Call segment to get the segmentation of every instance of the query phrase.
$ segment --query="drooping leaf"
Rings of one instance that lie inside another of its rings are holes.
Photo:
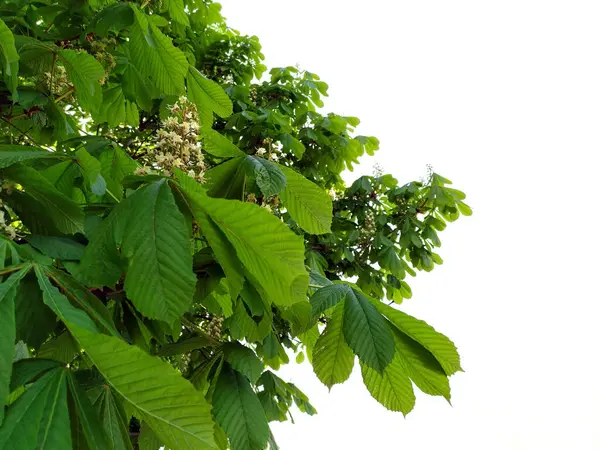
[[[0,18],[0,55],[2,58],[2,71],[4,75],[4,79],[11,93],[16,97],[18,81],[19,61],[19,55],[15,47],[15,43],[13,33]]]
[[[389,320],[398,330],[417,342],[430,352],[440,364],[448,376],[462,370],[460,363],[460,357],[453,342],[445,336],[426,323],[388,305],[373,300],[371,302],[381,314],[385,315]]]
[[[260,450],[264,449],[270,434],[267,420],[262,405],[246,377],[225,364],[218,378],[213,397],[214,416],[217,422],[226,432],[231,444],[232,450]]]
[[[330,389],[335,384],[342,383],[348,379],[353,369],[355,355],[345,342],[343,333],[344,317],[344,311],[343,304],[336,306],[323,333],[319,337],[314,345],[312,353],[312,362],[314,371],[318,378],[323,383]]]
[[[362,362],[381,374],[385,368],[392,360],[394,356],[394,342],[393,337],[385,322],[384,318],[362,293],[352,288],[346,296],[344,306],[344,318],[343,329],[345,340]]]
[[[314,293],[310,299],[310,304],[311,302],[313,316],[318,316],[327,310],[335,306],[347,296],[345,295],[351,294],[351,288],[345,284],[331,284],[321,288]]]
[[[278,165],[287,180],[285,187],[280,194],[281,200],[283,204],[300,227],[309,233],[314,234],[324,234],[331,231],[332,215],[332,201],[328,194],[321,188],[293,170],[282,165]]]
[[[413,409],[415,402],[415,397],[412,384],[402,364],[398,358],[394,358],[391,363],[387,365],[381,374],[361,361],[360,365],[364,384],[373,397],[380,403],[388,409],[392,411],[401,411],[405,416]]]
[[[68,76],[75,88],[75,93],[81,107],[86,110],[94,114],[98,111],[102,102],[102,88],[100,82],[104,77],[104,70],[101,64],[92,56],[84,52],[80,53],[73,50],[62,49],[58,53],[66,69]]]
[[[129,345],[120,339],[90,332],[75,326],[70,326],[72,332],[94,364],[119,395],[132,405],[143,420],[149,424],[166,446],[179,449],[214,448],[214,441],[210,408],[203,396],[194,389],[192,385],[167,363],[148,355],[137,347]]]
[[[224,347],[225,360],[230,363],[233,369],[247,377],[251,383],[256,383],[264,369],[264,365],[256,355],[254,351],[239,343],[236,342],[232,343],[227,343]]]
[[[131,209],[127,226],[123,237],[122,250],[129,262],[125,283],[125,291],[141,313],[150,318],[173,321],[189,308],[195,291],[196,278],[192,270],[192,258],[190,247],[189,233],[186,227],[183,214],[179,211],[172,193],[166,180],[161,180],[139,190],[127,199]]]
[[[188,95],[191,101],[196,104],[199,111],[202,109],[209,109],[221,117],[227,117],[232,114],[233,108],[232,103],[224,90],[215,82],[210,80],[200,73],[197,69],[190,65],[187,75],[187,81]]]

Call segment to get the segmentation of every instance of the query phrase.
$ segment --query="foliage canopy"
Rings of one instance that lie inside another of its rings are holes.
[[[329,388],[348,379],[357,356],[366,388],[386,408],[408,414],[415,404],[413,385],[428,394],[450,398],[449,376],[462,369],[454,343],[428,325],[392,306],[412,296],[406,276],[441,265],[439,232],[461,215],[472,214],[461,193],[444,177],[431,172],[425,181],[401,185],[390,175],[362,176],[347,188],[340,175],[365,154],[373,155],[379,145],[377,138],[353,134],[358,118],[320,113],[328,86],[314,74],[291,67],[272,69],[266,78],[259,41],[228,28],[217,4],[209,0],[80,1],[4,0],[0,9],[0,176],[2,181],[0,223],[0,448],[153,449],[213,449],[254,450],[277,447],[268,422],[286,420],[292,405],[311,415],[317,412],[299,388],[274,373],[295,354],[298,363],[307,358],[318,378]]]

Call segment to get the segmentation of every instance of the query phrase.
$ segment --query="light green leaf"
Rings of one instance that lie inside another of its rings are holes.
[[[159,450],[162,446],[161,442],[151,428],[146,423],[142,423],[139,437],[138,442],[139,450]]]
[[[149,22],[145,14],[136,8],[134,10],[135,20],[131,30],[128,44],[130,56],[134,64],[144,77],[149,77],[159,90],[166,95],[177,95],[184,92],[184,79],[188,70],[188,63],[184,53],[173,45],[170,38],[164,35],[154,24]]]
[[[20,145],[0,144],[0,168],[5,168],[19,162],[45,158],[56,158],[58,159],[67,157],[63,154],[60,154],[49,152],[40,148],[28,146]]]
[[[415,402],[415,397],[412,384],[402,364],[398,358],[394,358],[390,364],[380,373],[362,362],[360,363],[363,381],[371,395],[381,404],[391,411],[401,411],[405,416],[413,409]]]
[[[321,288],[314,293],[310,299],[310,304],[311,302],[313,316],[317,316],[336,305],[346,297],[346,295],[351,294],[351,288],[345,284],[331,284]]]
[[[251,383],[256,383],[256,382],[264,370],[264,365],[261,361],[251,349],[237,342],[233,342],[231,343],[226,343],[223,347],[226,361],[230,363],[233,369],[246,376]]]
[[[257,396],[246,377],[225,364],[219,376],[213,395],[213,403],[215,419],[227,434],[231,444],[232,450],[264,450],[270,433],[267,420],[262,406]]]
[[[128,402],[135,408],[141,420],[146,421],[167,447],[185,450],[214,448],[213,425],[210,407],[202,395],[169,364],[148,355],[137,347],[129,345],[120,339],[98,334],[94,334],[77,327],[70,326],[71,331],[108,383]]]
[[[125,123],[132,127],[139,127],[139,112],[136,104],[126,99],[121,84],[104,91],[103,102],[101,106],[100,111],[96,120],[99,122],[107,122],[110,127],[115,127],[121,123]]]
[[[323,234],[331,232],[332,212],[332,201],[329,195],[321,188],[293,170],[282,165],[278,165],[285,176],[287,181],[285,187],[280,195],[281,200],[293,219],[297,222],[300,227],[309,233],[314,234]]]
[[[334,310],[324,332],[320,335],[315,344],[312,354],[312,362],[314,371],[318,378],[323,383],[330,389],[335,384],[342,383],[348,379],[352,371],[355,357],[352,351],[345,342],[343,333],[344,317],[344,309],[343,304],[337,306]]]
[[[102,169],[100,162],[86,151],[85,148],[81,148],[75,152],[76,162],[80,167],[88,189],[94,194],[100,196],[104,195],[106,191],[106,182],[101,173]]]
[[[183,214],[179,210],[167,182],[163,179],[141,189],[126,200],[130,209],[128,222],[123,238],[122,251],[129,261],[124,287],[127,294],[141,313],[150,318],[171,321],[176,319],[190,307],[195,290],[196,277],[192,270],[192,256],[190,246],[190,238]]]
[[[277,165],[263,158],[256,157],[248,155],[246,158],[253,169],[253,177],[255,178],[256,182],[264,196],[267,197],[279,194],[286,185],[286,178]]]
[[[8,408],[3,425],[0,429],[0,449],[20,450],[41,449],[71,449],[72,445],[69,414],[67,404],[67,396],[66,371],[61,367],[48,372],[44,375],[31,386]]]
[[[306,293],[308,282],[308,275],[304,266],[304,245],[302,239],[289,230],[282,222],[264,209],[253,204],[232,200],[216,199],[206,196],[199,184],[184,175],[177,178],[192,210],[197,217],[203,213],[210,217],[234,247],[238,258],[248,272],[268,296],[269,301],[279,305],[288,306],[297,302],[306,301]],[[221,255],[215,250],[215,253],[221,264]],[[211,237],[207,235],[210,244],[215,249]]]
[[[19,165],[17,166],[12,166],[4,170],[4,175],[21,185],[29,196],[36,200],[43,209],[43,213],[50,217],[55,226],[62,232],[66,234],[72,234],[78,232],[83,232],[84,213],[78,205],[55,188],[54,185],[33,168]]]
[[[395,276],[400,279],[402,279],[405,277],[405,273],[404,266],[401,261],[397,254],[395,247],[391,246],[386,246],[379,254],[378,261],[381,266],[382,267],[388,270]]]
[[[93,407],[87,395],[75,379],[72,372],[67,373],[67,381],[71,398],[89,450],[109,450],[114,448],[113,444],[109,443],[103,429],[96,410]]]
[[[354,289],[347,294],[345,301],[343,329],[345,340],[362,362],[381,373],[394,357],[394,341],[391,333],[387,326],[384,318],[362,293]]]
[[[305,152],[305,147],[303,143],[291,135],[286,133],[280,136],[279,139],[281,142],[284,149],[290,151],[298,160],[302,159],[303,155]]]
[[[61,294],[57,288],[53,286],[48,278],[39,265],[35,265],[35,271],[42,294],[44,302],[64,323],[76,325],[97,334],[98,330],[95,324],[85,312],[73,306],[65,296]]]
[[[85,110],[94,114],[98,111],[102,102],[102,87],[100,82],[105,76],[104,70],[101,64],[92,56],[85,52],[80,53],[73,50],[59,50],[58,54],[62,61],[66,69],[69,78],[75,87],[75,92],[80,105]]]
[[[14,37],[11,31],[0,18],[0,56],[2,56],[2,67],[6,83],[13,96],[17,95],[18,76],[19,64],[19,55],[15,47]]]
[[[371,303],[375,306],[380,313],[386,316],[389,320],[398,330],[417,342],[430,352],[440,364],[447,375],[451,375],[462,370],[460,363],[460,357],[453,342],[445,336],[426,323],[390,306],[373,299],[371,299]]]
[[[214,130],[210,129],[202,130],[203,142],[203,149],[207,152],[213,155],[221,158],[236,157],[241,156],[243,157],[247,155],[242,151],[226,137]]]
[[[224,118],[232,114],[233,108],[231,101],[224,90],[214,81],[210,80],[200,73],[197,69],[190,65],[187,75],[187,81],[188,95],[191,101],[196,104],[199,111],[208,108],[219,116]]]

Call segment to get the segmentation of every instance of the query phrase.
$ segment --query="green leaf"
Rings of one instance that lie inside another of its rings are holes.
[[[430,352],[440,364],[447,375],[451,375],[462,370],[460,363],[460,357],[455,346],[452,341],[429,325],[425,322],[415,318],[390,306],[372,299],[371,302],[381,314],[385,315],[388,319],[398,330],[417,342]]]
[[[67,379],[70,396],[77,412],[77,416],[82,428],[89,450],[105,450],[113,448],[113,444],[108,442],[100,421],[97,412],[93,407],[86,393],[77,382],[72,373],[67,373]]]
[[[19,162],[45,158],[64,158],[65,155],[49,152],[40,148],[21,145],[2,144],[0,147],[0,168],[5,168]]]
[[[99,417],[108,440],[115,450],[133,450],[129,433],[129,417],[127,417],[122,406],[109,386],[102,386],[96,399],[93,404],[94,408],[99,411]]]
[[[286,185],[286,178],[277,165],[263,158],[251,156],[246,156],[246,158],[250,163],[253,168],[253,175],[261,191],[265,197],[268,197],[279,194]]]
[[[10,387],[11,391],[34,381],[49,370],[65,366],[57,361],[39,358],[28,358],[19,360],[14,363]]]
[[[225,364],[218,378],[213,396],[213,403],[215,419],[228,435],[233,450],[264,450],[270,434],[268,423],[262,406],[257,396],[246,377]]]
[[[143,76],[135,66],[128,64],[123,74],[122,81],[122,87],[123,93],[126,99],[133,102],[136,102],[139,107],[145,111],[150,111],[153,106],[153,93],[152,87],[148,78]]]
[[[194,67],[189,65],[187,76],[187,81],[188,95],[190,100],[197,105],[198,110],[204,109],[208,108],[219,116],[223,118],[230,116],[233,111],[232,103],[224,90],[215,82],[207,78],[203,75]]]
[[[189,353],[197,349],[215,346],[218,343],[206,335],[202,335],[198,336],[195,336],[162,346],[160,350],[156,354],[159,356],[171,356]]]
[[[303,143],[291,135],[286,133],[280,136],[279,139],[281,142],[284,149],[290,151],[298,160],[302,159],[305,152],[305,147]]]
[[[29,273],[26,277],[22,279],[17,294],[15,302],[16,327],[17,333],[16,339],[25,342],[31,347],[37,349],[45,341],[56,325],[56,316],[45,304],[34,273]]]
[[[181,187],[196,218],[203,213],[209,216],[224,234],[235,250],[240,262],[267,295],[270,301],[278,305],[288,306],[297,302],[306,301],[308,278],[304,264],[304,245],[302,239],[289,230],[282,222],[264,209],[253,204],[232,200],[215,199],[207,196],[198,184],[188,177],[184,175],[177,177]],[[214,250],[221,264],[221,256],[211,241],[211,237],[207,236],[209,242]]]
[[[213,155],[221,158],[236,157],[241,156],[243,157],[247,155],[235,145],[226,137],[212,129],[202,130],[203,142],[203,149],[207,152]]]
[[[66,297],[60,293],[58,289],[52,285],[50,281],[39,265],[35,265],[35,271],[42,294],[44,302],[63,322],[73,324],[95,333],[99,332],[96,326],[85,312],[72,306]]]
[[[120,124],[125,123],[132,127],[139,127],[139,112],[136,104],[126,99],[121,84],[104,91],[103,102],[101,106],[100,111],[96,119],[99,122],[107,122],[110,127],[115,127]]]
[[[312,363],[314,371],[320,381],[330,389],[335,384],[342,383],[348,379],[352,371],[354,363],[354,354],[345,342],[343,333],[344,319],[344,309],[343,304],[335,308],[329,320],[324,332],[320,335],[315,344],[312,353]]]
[[[202,395],[169,364],[148,355],[137,347],[129,345],[120,339],[93,333],[81,328],[70,326],[71,330],[91,360],[107,381],[123,398],[133,406],[137,412],[136,416],[147,422],[167,447],[179,449],[215,448],[210,407]]]
[[[118,183],[121,183],[126,176],[132,175],[138,166],[138,164],[124,151],[120,147],[111,146],[100,154],[98,158],[101,164],[103,176],[104,175]]]
[[[83,231],[84,214],[80,207],[74,202],[56,189],[50,181],[49,181],[33,168],[19,165],[10,167],[4,170],[5,176],[21,185],[27,194],[38,202],[43,209],[43,213],[51,218],[55,226],[63,233],[70,234]]]
[[[401,411],[405,416],[413,409],[415,402],[415,397],[412,384],[402,364],[398,358],[394,358],[390,364],[380,373],[362,362],[360,363],[363,381],[371,395],[381,404],[389,410],[394,411]]]
[[[329,195],[321,188],[293,170],[282,165],[278,165],[287,180],[285,187],[280,195],[282,202],[292,217],[302,229],[312,234],[324,234],[331,232],[332,212],[332,201]]]
[[[394,356],[394,341],[391,333],[387,326],[384,318],[362,293],[353,289],[346,296],[345,302],[343,330],[345,339],[347,343],[357,355],[361,361],[381,374],[385,368],[392,360]]]
[[[172,20],[182,25],[186,26],[190,26],[189,19],[185,10],[184,9],[184,4],[183,0],[163,0],[162,5],[162,11],[167,11]]]
[[[0,284],[0,330],[2,330],[2,339],[0,339],[0,424],[2,424],[4,413],[4,408],[8,397],[14,353],[16,333],[15,314],[15,300],[16,290],[20,281],[28,272],[30,266],[24,266],[26,267],[14,273],[6,280]]]
[[[57,368],[46,373],[30,387],[8,408],[3,425],[0,429],[0,448],[14,450],[45,449],[71,449],[72,445],[69,414],[67,404],[67,396],[66,371],[62,368]]]
[[[146,423],[142,423],[139,437],[138,442],[139,450],[159,450],[162,446],[161,442],[153,431]]]
[[[75,92],[80,106],[85,110],[95,114],[99,109],[102,102],[102,87],[100,82],[105,76],[104,70],[101,64],[92,56],[85,52],[80,53],[73,50],[59,50],[58,55],[62,60],[67,72],[68,76],[75,88]]]
[[[104,195],[106,191],[106,182],[101,173],[102,167],[99,161],[88,153],[83,147],[75,152],[76,163],[81,167],[84,178],[88,189],[94,194],[100,196]]]
[[[2,56],[2,67],[4,75],[4,79],[15,100],[16,100],[18,80],[19,60],[19,55],[15,47],[14,37],[11,31],[0,18],[0,56]]]
[[[83,244],[66,237],[35,235],[30,235],[27,239],[31,245],[49,257],[64,260],[78,260],[82,257],[85,247]]]
[[[395,247],[391,246],[387,246],[378,254],[378,261],[381,266],[382,267],[388,270],[395,276],[400,279],[402,279],[405,277],[405,273],[404,266],[397,253]]]
[[[64,331],[57,336],[52,338],[44,343],[37,352],[36,357],[50,359],[62,362],[66,364],[70,363],[77,355],[79,351],[77,344],[68,331]]]
[[[196,277],[192,270],[192,256],[190,246],[190,238],[183,214],[179,210],[167,182],[163,179],[141,189],[127,199],[130,208],[129,219],[123,238],[122,248],[123,254],[130,260],[124,286],[128,296],[142,314],[150,318],[172,321],[176,319],[190,307],[195,290]]]
[[[184,79],[188,69],[188,63],[184,53],[173,45],[170,38],[164,35],[154,24],[149,22],[146,15],[137,9],[134,9],[135,20],[131,30],[128,44],[130,56],[134,64],[144,76],[149,77],[159,90],[166,95],[177,95],[184,92]]]
[[[345,284],[331,284],[321,288],[314,293],[310,299],[310,304],[311,302],[313,316],[317,316],[336,305],[345,298],[348,294],[352,294],[349,286]]]
[[[250,382],[254,384],[258,379],[264,370],[264,365],[256,355],[254,351],[247,347],[237,342],[230,343],[227,343],[222,347],[225,355],[225,360],[230,363],[233,369],[247,377]]]

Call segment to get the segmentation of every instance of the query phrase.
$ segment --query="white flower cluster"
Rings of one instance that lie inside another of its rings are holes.
[[[278,153],[281,153],[282,146],[279,142],[273,143],[273,140],[270,138],[265,138],[263,143],[268,146],[268,149],[264,147],[260,147],[256,150],[255,155],[261,157],[265,157],[270,160],[274,162],[279,162],[279,157]]]
[[[223,321],[224,323],[224,318],[219,316],[214,316],[208,323],[206,331],[209,336],[215,340],[219,340],[221,336]]]
[[[155,147],[149,150],[144,161],[146,165],[135,172],[139,174],[145,174],[157,170],[168,176],[172,175],[174,169],[180,169],[201,183],[205,182],[206,166],[198,137],[199,127],[196,106],[183,96],[169,109],[172,115],[163,122],[155,137]]]
[[[51,93],[59,94],[67,90],[70,86],[69,81],[65,67],[61,65],[56,64],[54,71],[54,77],[51,72],[44,72],[44,81]]]

